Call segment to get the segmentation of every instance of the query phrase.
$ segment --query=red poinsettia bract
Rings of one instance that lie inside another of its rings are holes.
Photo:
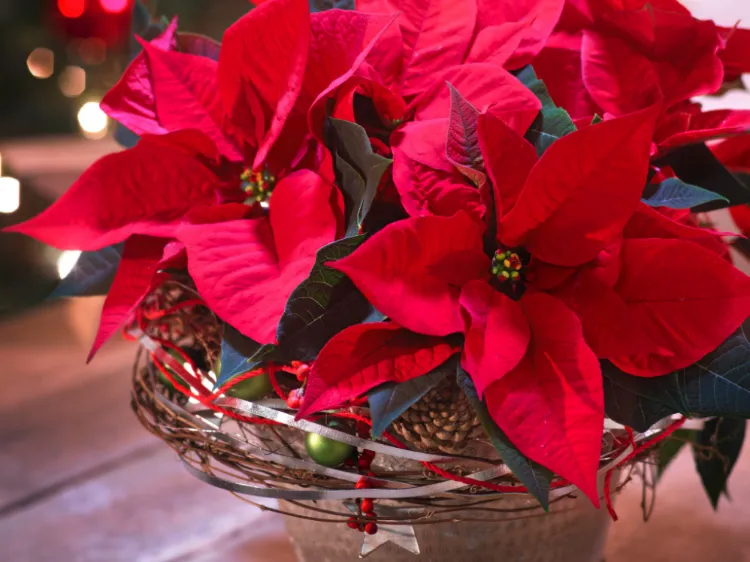
[[[150,268],[156,270],[167,240],[180,240],[187,252],[190,272],[207,304],[223,319],[260,343],[274,343],[276,326],[290,292],[309,272],[318,249],[336,238],[343,229],[343,204],[329,169],[319,168],[323,148],[306,132],[307,110],[318,95],[340,74],[345,74],[358,57],[363,58],[391,18],[337,10],[310,15],[306,0],[270,0],[243,17],[226,32],[218,62],[206,57],[173,51],[175,23],[153,43],[143,43],[143,50],[102,103],[106,111],[143,137],[134,148],[105,157],[93,165],[55,205],[37,217],[13,228],[62,249],[95,250],[127,239],[138,234],[140,248],[149,243]],[[138,289],[125,290],[129,251],[109,298],[120,305],[105,307],[100,340],[125,319],[147,289],[145,269],[140,268]],[[258,205],[235,212],[222,208],[245,199],[243,189],[258,200],[271,194],[267,214]],[[194,223],[195,208],[217,206],[201,215],[200,222]]]
[[[599,0],[567,0],[560,21],[544,48],[532,63],[539,76],[546,84],[555,102],[577,119],[587,119],[596,114],[622,115],[650,106],[656,99],[664,99],[665,107],[654,135],[659,148],[664,149],[742,132],[750,126],[750,112],[742,110],[701,112],[699,105],[687,102],[692,96],[715,93],[720,87],[725,75],[722,55],[728,33],[709,21],[696,20],[677,0],[642,0],[625,4]],[[736,46],[746,35],[738,32],[725,61],[736,68],[738,59]]]
[[[483,159],[493,185],[495,223],[484,224],[462,210],[450,217],[426,216],[401,220],[380,231],[349,256],[328,265],[346,274],[376,307],[400,327],[434,338],[462,332],[464,339],[461,363],[485,398],[492,417],[522,453],[571,481],[598,504],[596,484],[604,410],[600,359],[607,358],[627,372],[641,376],[657,376],[691,364],[716,347],[746,318],[750,309],[750,280],[699,241],[710,234],[672,221],[639,202],[647,174],[653,128],[661,109],[658,104],[639,112],[603,122],[559,139],[538,159],[532,146],[493,114],[480,114],[478,132]],[[305,415],[355,395],[387,379],[384,369],[373,378],[361,370],[349,374],[357,381],[346,396],[321,373],[312,374],[300,414]],[[367,352],[354,340],[346,350],[353,357]],[[370,328],[358,326],[359,339]],[[321,352],[319,360],[326,361],[328,346]],[[338,346],[336,336],[328,345]]]

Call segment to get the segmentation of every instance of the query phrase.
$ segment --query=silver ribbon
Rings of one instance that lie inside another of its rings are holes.
[[[340,490],[320,489],[290,490],[282,488],[262,487],[227,479],[202,471],[183,458],[187,470],[197,478],[216,487],[239,494],[259,497],[292,500],[340,500],[366,498],[379,499],[403,499],[448,494],[467,487],[465,483],[448,480],[433,484],[418,486],[378,477],[371,480],[381,488]],[[237,398],[221,396],[214,402],[219,406],[236,410],[253,417],[259,417],[307,432],[316,434],[360,448],[395,457],[421,462],[440,462],[463,459],[459,456],[428,454],[395,447],[360,438],[307,420],[295,420],[294,416],[274,409],[264,404],[245,401]],[[361,478],[359,474],[322,466],[313,462],[277,454],[223,432],[220,427],[202,416],[188,411],[156,393],[158,400],[175,414],[210,432],[213,438],[231,445],[252,455],[286,467],[351,482],[356,482]],[[173,356],[167,353],[153,340],[138,329],[134,333],[144,347],[156,355],[178,373],[185,369]],[[510,473],[503,464],[470,474],[468,478],[479,481],[488,481]],[[600,478],[623,462],[634,450],[632,444],[628,446],[597,472]],[[635,435],[636,443],[659,433],[678,418],[672,416],[660,421],[644,433]],[[550,490],[550,501],[578,490],[574,485]],[[519,495],[531,497],[527,492],[502,492],[485,496],[502,495]],[[606,419],[605,429],[618,429],[624,427]],[[209,415],[214,416],[213,410],[205,410]]]
[[[296,420],[294,416],[261,405],[236,398],[228,397],[223,397],[214,401],[217,405],[234,409],[253,417],[260,417],[270,420],[310,433],[315,433],[327,438],[359,448],[387,455],[420,462],[441,462],[461,458],[457,456],[428,454],[395,447],[360,438],[341,431],[306,420]]]

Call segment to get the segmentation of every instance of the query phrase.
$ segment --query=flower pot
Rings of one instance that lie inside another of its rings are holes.
[[[610,519],[606,509],[596,510],[586,498],[565,497],[551,504],[549,514],[539,510],[504,513],[485,511],[461,511],[454,514],[456,518],[473,519],[469,521],[434,524],[417,524],[413,526],[420,553],[414,554],[389,542],[379,547],[365,558],[373,562],[601,562]],[[286,515],[285,521],[290,540],[299,562],[345,562],[358,560],[365,535],[340,524],[323,523]],[[535,500],[513,495],[504,497],[484,506],[488,508],[514,510],[533,507]],[[287,502],[281,502],[281,510],[303,516],[327,517]],[[315,507],[341,513],[341,502],[324,501],[317,503]]]

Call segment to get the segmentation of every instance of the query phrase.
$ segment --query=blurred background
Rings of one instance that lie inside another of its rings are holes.
[[[101,297],[45,303],[46,295],[75,265],[77,253],[58,251],[18,235],[0,234],[0,560],[4,562],[163,562],[182,561],[293,562],[280,519],[199,482],[184,471],[172,451],[143,430],[129,408],[130,371],[135,349],[120,339],[107,344],[90,366],[84,363],[97,324]],[[119,148],[113,137],[114,126],[100,110],[97,102],[117,80],[130,59],[133,0],[0,0],[0,228],[36,215],[58,197],[92,161]],[[638,483],[630,485],[616,501],[621,521],[612,527],[606,561],[681,562],[750,562],[750,451],[745,451],[730,482],[731,503],[723,499],[717,514],[711,510],[686,447],[664,476],[657,492],[656,510],[648,525],[641,521],[642,488]],[[182,29],[220,39],[223,30],[249,8],[248,0],[152,0],[145,2],[152,13],[179,18]],[[750,0],[684,0],[699,18],[712,18],[729,27],[741,19],[750,27]],[[707,100],[715,107],[750,107],[747,92]],[[720,231],[733,230],[727,214],[715,217]]]
[[[111,136],[113,126],[97,105],[103,94],[116,82],[128,63],[134,48],[131,31],[134,0],[0,0],[0,177],[0,227],[18,222],[36,214],[62,193],[85,167],[95,158],[118,149]],[[20,236],[2,235],[0,246],[0,318],[39,302],[74,264],[77,254],[69,253],[64,255]],[[149,11],[169,19],[178,15],[181,28],[220,39],[224,29],[250,8],[247,0],[145,0]]]

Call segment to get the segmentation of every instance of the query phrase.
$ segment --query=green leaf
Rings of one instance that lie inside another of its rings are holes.
[[[351,10],[355,10],[355,0],[309,0],[310,13],[314,13],[334,9]]]
[[[542,102],[542,108],[539,114],[527,132],[526,139],[534,145],[540,157],[556,140],[577,130],[569,115],[565,110],[556,106],[549,93],[543,81],[539,80],[531,66],[527,66],[519,72],[517,76],[537,97]]]
[[[458,366],[459,355],[455,355],[444,363],[423,376],[414,378],[402,383],[385,383],[368,392],[373,436],[378,437],[401,415],[440,383],[449,374],[455,373]]]
[[[278,345],[284,357],[304,361],[311,361],[315,359],[322,348],[333,336],[345,328],[356,324],[383,320],[384,316],[375,310],[364,296],[344,274],[325,265],[326,262],[340,259],[352,253],[366,239],[362,234],[334,242],[325,246],[318,251],[315,263],[308,278],[301,283],[290,295],[277,329]]]
[[[83,252],[70,272],[58,285],[50,295],[50,299],[69,297],[104,295],[108,292],[120,263],[123,249],[123,243],[106,247],[96,251]]]
[[[258,368],[265,362],[275,360],[277,356],[277,350],[276,346],[269,344],[262,345],[245,336],[230,325],[225,324],[222,341],[220,358],[221,368],[217,376],[216,388],[220,387],[225,383],[235,377]]]
[[[364,128],[353,122],[330,118],[333,146],[334,160],[345,202],[347,218],[347,237],[358,235],[376,196],[381,179],[393,161],[373,152],[371,144]]]
[[[498,452],[502,460],[528,490],[541,504],[547,512],[549,508],[549,491],[553,473],[546,468],[524,456],[510,441],[501,429],[497,426],[483,402],[479,397],[475,387],[469,375],[459,365],[457,378],[458,384],[467,396],[492,444]]]
[[[697,432],[692,430],[681,430],[676,431],[660,445],[657,456],[657,467],[658,477],[662,476],[667,467],[677,455],[686,443],[693,443],[696,438]]]
[[[728,497],[727,488],[727,481],[739,456],[744,441],[746,429],[746,420],[730,418],[715,418],[706,422],[703,429],[699,432],[693,447],[694,459],[704,487],[714,508],[717,508],[719,499],[722,493]]]
[[[595,114],[592,120],[591,125],[595,125],[601,123],[603,120],[603,118],[597,114]]]
[[[674,388],[674,381],[670,376],[649,378],[636,377],[623,372],[607,361],[601,361],[605,403],[605,412],[607,416],[617,422],[642,432],[650,428],[653,424],[666,417],[675,413],[682,413],[687,415],[687,405],[682,401],[678,390]]]
[[[686,183],[678,178],[668,178],[652,188],[653,193],[642,199],[643,202],[652,207],[666,207],[674,209],[687,209],[696,207],[705,203],[720,200],[729,203],[726,198],[718,194],[694,185]]]
[[[677,148],[655,162],[656,166],[670,166],[682,181],[708,190],[719,195],[724,198],[706,203],[693,208],[693,212],[705,212],[726,207],[750,203],[750,188],[738,177],[729,172],[705,144],[693,144]]]
[[[740,329],[715,350],[691,366],[667,375],[648,378],[628,375],[606,362],[601,363],[605,381],[605,412],[613,419],[642,432],[662,417],[676,413],[699,417],[731,417],[750,418],[750,342],[747,337],[750,321],[746,321]]]

